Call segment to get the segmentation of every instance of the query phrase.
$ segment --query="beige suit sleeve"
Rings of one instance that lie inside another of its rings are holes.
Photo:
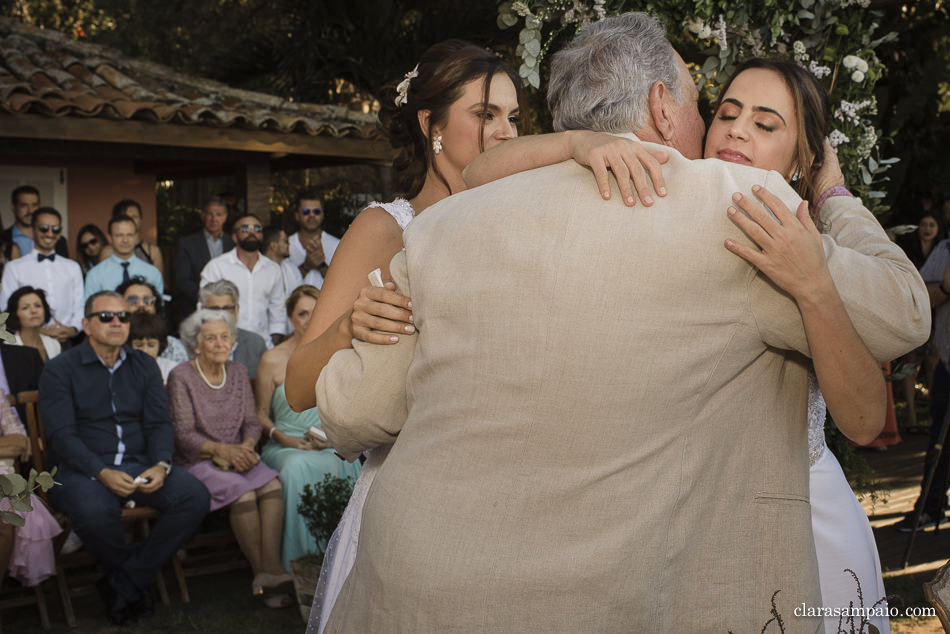
[[[931,320],[927,290],[917,270],[899,247],[889,239],[878,221],[863,205],[859,199],[847,197],[832,197],[826,201],[821,212],[822,238],[830,272],[854,326],[875,358],[882,362],[889,361],[924,343],[929,336]],[[750,300],[753,314],[764,342],[775,347],[797,350],[810,356],[799,311],[793,300],[762,275],[755,275],[750,284]]]
[[[317,406],[325,432],[336,451],[346,459],[353,460],[364,450],[394,442],[408,415],[406,384],[408,369],[413,359],[417,335],[401,335],[398,343],[391,345],[376,345],[353,339],[353,348],[337,351],[322,371],[316,385]],[[399,292],[411,297],[408,279],[405,251],[401,251],[391,260],[390,271]]]

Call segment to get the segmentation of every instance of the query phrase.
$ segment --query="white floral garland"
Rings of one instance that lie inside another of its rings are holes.
[[[647,11],[663,18],[677,47],[697,47],[707,56],[701,67],[693,69],[698,86],[712,99],[739,62],[751,56],[790,56],[820,80],[828,92],[833,111],[831,142],[836,147],[849,187],[864,198],[864,203],[876,213],[884,212],[882,184],[889,179],[883,174],[899,159],[878,157],[880,134],[873,122],[878,109],[873,89],[885,70],[874,49],[897,36],[892,33],[873,40],[881,12],[868,9],[871,0],[759,0],[755,3],[738,3],[733,0],[612,0],[519,0],[499,2],[497,24],[502,30],[521,24],[516,52],[521,59],[520,74],[535,89],[541,88],[541,62],[556,37],[566,30],[569,34],[598,19],[627,11]]]

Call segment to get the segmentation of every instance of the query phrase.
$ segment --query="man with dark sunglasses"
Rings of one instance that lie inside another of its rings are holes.
[[[19,288],[27,285],[44,290],[51,309],[52,319],[40,332],[56,339],[62,344],[78,333],[82,318],[83,278],[79,264],[55,252],[56,245],[63,232],[61,215],[55,208],[41,207],[31,214],[33,249],[29,253],[7,264],[3,272],[0,291],[0,306],[6,307],[9,297]]]
[[[239,292],[239,304],[238,327],[256,333],[269,342],[278,343],[287,331],[287,319],[284,304],[283,280],[279,264],[261,255],[263,223],[255,214],[245,214],[234,221],[232,237],[236,245],[233,249],[213,259],[203,268],[200,278],[200,287],[221,280],[228,280],[236,286]]]
[[[298,193],[294,217],[298,225],[298,231],[289,237],[290,254],[289,258],[292,264],[298,267],[306,283],[322,288],[323,279],[340,240],[322,230],[325,215],[322,195],[314,188],[307,188]]]
[[[40,191],[31,185],[21,185],[13,190],[11,198],[13,215],[15,220],[12,225],[0,233],[0,244],[16,244],[22,256],[32,251],[33,243],[32,218],[36,210],[40,208]],[[56,242],[54,248],[56,253],[64,257],[68,257],[68,247],[65,236],[60,236]]]
[[[81,344],[48,361],[39,380],[40,406],[45,425],[50,466],[57,466],[56,480],[62,484],[49,492],[50,505],[68,516],[75,532],[107,573],[97,584],[112,622],[123,626],[151,613],[153,605],[148,586],[164,564],[190,537],[208,511],[210,502],[207,488],[184,469],[172,468],[175,432],[159,368],[147,354],[127,347],[130,315],[124,297],[110,290],[93,294],[86,303],[82,324],[87,337]],[[119,513],[129,501],[161,511],[143,545],[127,545]]]

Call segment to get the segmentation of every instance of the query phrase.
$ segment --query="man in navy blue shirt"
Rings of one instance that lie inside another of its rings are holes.
[[[114,292],[104,290],[87,299],[82,325],[87,337],[83,343],[48,361],[40,378],[40,400],[51,464],[59,465],[56,480],[62,484],[48,491],[51,505],[68,516],[78,536],[107,572],[99,584],[111,621],[123,625],[152,612],[152,601],[147,588],[164,563],[188,540],[209,509],[210,499],[206,487],[183,469],[172,469],[174,434],[171,415],[158,366],[150,356],[124,346],[129,336],[129,315],[124,297]],[[138,505],[154,507],[162,513],[142,546],[127,545],[120,517],[122,506],[130,500]]]

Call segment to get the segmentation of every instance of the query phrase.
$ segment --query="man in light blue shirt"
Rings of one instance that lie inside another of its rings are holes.
[[[111,256],[91,269],[86,276],[85,296],[87,300],[94,293],[104,290],[114,291],[120,284],[136,276],[140,276],[153,285],[161,295],[163,291],[163,282],[161,272],[155,267],[134,256],[134,249],[138,239],[138,232],[134,220],[127,216],[122,215],[110,219],[108,229],[113,252]]]

